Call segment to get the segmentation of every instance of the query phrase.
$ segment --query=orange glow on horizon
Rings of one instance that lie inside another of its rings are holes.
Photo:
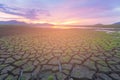
[[[53,26],[50,28],[59,29],[71,29],[73,27],[61,26]]]
[[[51,20],[33,20],[32,23],[41,23],[39,24],[46,23],[56,25],[83,25],[92,24],[91,20],[92,21],[95,22],[98,20],[94,19],[69,19],[65,20],[67,19],[61,21],[57,20],[59,21],[53,19]],[[89,20],[90,20],[90,21],[89,21]]]

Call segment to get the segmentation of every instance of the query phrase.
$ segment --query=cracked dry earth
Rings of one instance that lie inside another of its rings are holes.
[[[56,30],[58,29],[52,30],[46,30],[42,29],[44,30],[26,31],[24,33],[13,35],[2,36],[0,39],[0,80],[120,80],[120,47],[119,43],[120,39],[119,40],[120,36],[117,36],[117,38],[103,32],[98,32],[90,30]]]

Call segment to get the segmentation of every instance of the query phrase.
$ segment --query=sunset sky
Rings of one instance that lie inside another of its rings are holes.
[[[78,25],[83,24],[96,24],[100,23],[105,24],[111,24],[115,22],[119,22],[120,20],[120,0],[0,0],[0,21],[4,21],[13,20],[23,21],[29,23],[43,23],[60,24],[74,24]]]

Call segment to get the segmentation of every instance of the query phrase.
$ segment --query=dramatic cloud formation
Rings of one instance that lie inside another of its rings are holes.
[[[116,22],[120,20],[120,0],[5,0],[1,0],[0,3],[0,14],[5,13],[4,15],[8,15],[7,14],[15,16],[20,16],[18,18],[22,17],[24,21],[28,21],[29,19],[29,22],[38,23],[45,23],[62,24],[92,24],[101,23],[108,24]],[[14,17],[16,18],[18,17]],[[20,19],[16,19],[18,20]],[[20,20],[22,20],[21,18]],[[8,17],[9,19],[9,16]]]
[[[35,19],[39,18],[39,14],[40,15],[44,16],[42,15],[49,16],[50,15],[48,11],[47,10],[35,9],[29,8],[31,9],[27,9],[15,7],[14,8],[12,7],[7,6],[3,4],[0,4],[0,11],[5,13],[13,15],[22,16],[29,19]]]

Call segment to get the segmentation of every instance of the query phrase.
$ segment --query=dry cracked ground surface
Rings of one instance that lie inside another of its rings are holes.
[[[9,30],[2,30],[2,34],[0,38],[0,80],[120,80],[120,34],[108,34],[104,32],[98,32],[90,30],[78,30],[72,29],[74,30],[69,30],[45,29],[47,30],[41,29],[33,29],[21,30],[21,33],[19,29],[15,30],[12,29],[11,31],[7,32]],[[9,33],[14,33],[14,36],[13,34]]]

